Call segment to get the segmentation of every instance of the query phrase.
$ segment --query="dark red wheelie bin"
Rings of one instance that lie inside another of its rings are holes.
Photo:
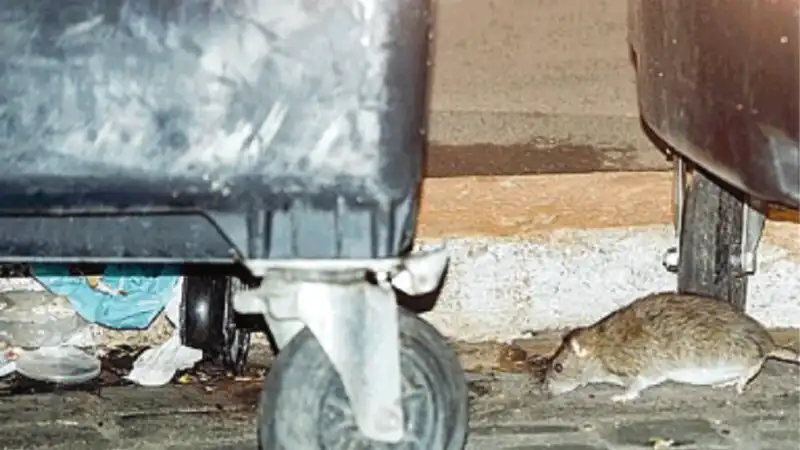
[[[796,0],[729,0],[707,1],[679,0],[628,0],[629,43],[636,74],[639,107],[645,127],[657,143],[673,155],[675,163],[675,197],[676,247],[668,250],[664,264],[678,274],[678,290],[718,296],[744,308],[746,300],[747,277],[755,272],[757,249],[767,215],[779,207],[797,211],[800,207],[800,24],[800,3]]]

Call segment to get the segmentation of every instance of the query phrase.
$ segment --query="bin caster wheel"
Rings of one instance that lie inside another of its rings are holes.
[[[680,253],[678,269],[678,291],[688,293],[712,296],[727,300],[744,311],[746,304],[748,277],[738,274],[733,264],[734,256],[741,254],[742,248],[743,213],[744,203],[719,184],[701,172],[696,170],[686,196],[684,211],[682,232],[680,238]]]
[[[357,426],[342,384],[322,349],[308,328],[304,328],[281,350],[266,379],[261,397],[258,436],[261,449],[280,450],[342,450],[349,449],[370,450],[374,449],[433,450],[462,450],[465,444],[468,424],[468,393],[462,369],[456,357],[443,338],[433,327],[413,314],[401,309],[399,316],[403,402],[406,424],[404,438],[398,443],[376,442],[362,435]]]
[[[232,307],[232,297],[238,283],[235,278],[226,276],[192,276],[184,276],[181,309],[181,338],[184,345],[202,350],[205,356],[236,374],[241,374],[245,366],[250,342],[250,332],[236,328],[234,311]]]

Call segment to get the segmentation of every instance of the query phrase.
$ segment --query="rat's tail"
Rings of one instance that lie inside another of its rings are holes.
[[[786,347],[775,347],[767,356],[773,358],[780,360],[797,363],[800,364],[800,353],[790,348]]]

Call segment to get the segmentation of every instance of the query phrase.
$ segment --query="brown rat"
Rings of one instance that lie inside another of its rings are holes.
[[[626,392],[612,397],[612,401],[627,401],[637,398],[642,390],[668,381],[718,387],[735,385],[738,393],[742,393],[750,380],[756,376],[768,357],[800,364],[800,354],[792,349],[778,347],[762,325],[726,301],[702,296],[668,292],[646,295],[611,313],[590,326],[575,329],[568,333],[550,363],[545,376],[544,391],[551,395],[559,395],[591,383],[608,383],[625,386]]]

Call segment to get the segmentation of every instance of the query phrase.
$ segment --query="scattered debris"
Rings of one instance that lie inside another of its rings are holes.
[[[175,268],[170,266],[117,264],[106,265],[101,268],[92,268],[99,273],[91,273],[78,267],[67,265],[33,265],[31,269],[34,279],[49,291],[69,298],[73,308],[82,317],[89,322],[113,329],[136,330],[147,329],[175,296],[180,289],[181,278]]]
[[[674,444],[673,440],[662,437],[650,437],[649,442],[652,446],[652,448],[657,449],[661,449],[670,448]]]
[[[661,450],[671,448],[676,448],[683,447],[695,444],[695,441],[678,441],[670,438],[659,436],[653,436],[655,437],[650,437],[646,446],[654,449]]]
[[[526,369],[527,352],[517,345],[513,344],[506,344],[501,348],[497,358],[498,366],[498,370],[510,372],[520,372]]]
[[[532,374],[535,379],[541,382],[544,380],[545,373],[550,360],[548,356],[536,354],[529,354],[520,346],[516,344],[507,344],[501,349],[497,359],[498,360],[499,370],[510,372],[524,372]]]
[[[135,360],[148,348],[137,348],[126,346],[102,349],[101,365],[102,369],[97,377],[84,383],[69,385],[34,380],[15,373],[4,378],[0,384],[0,398],[16,395],[38,394],[71,391],[77,391],[93,393],[102,397],[102,390],[109,387],[134,386],[136,385],[125,377],[131,370]],[[242,376],[236,376],[210,361],[202,361],[190,369],[179,371],[169,382],[189,387],[193,386],[208,393],[222,393],[241,400],[247,406],[256,404],[261,387],[268,371],[268,367],[264,365],[251,364],[246,367]]]
[[[165,313],[168,319],[175,327],[173,334],[167,341],[157,346],[144,351],[134,362],[130,373],[126,375],[126,378],[140,385],[147,386],[161,386],[167,384],[175,375],[179,371],[191,368],[204,357],[201,350],[182,345],[179,331],[180,323],[180,307],[181,295],[176,295],[165,308]]]
[[[468,381],[467,383],[469,399],[471,401],[484,396],[488,395],[491,391],[491,380],[487,379],[482,379],[480,380],[476,380]]]

